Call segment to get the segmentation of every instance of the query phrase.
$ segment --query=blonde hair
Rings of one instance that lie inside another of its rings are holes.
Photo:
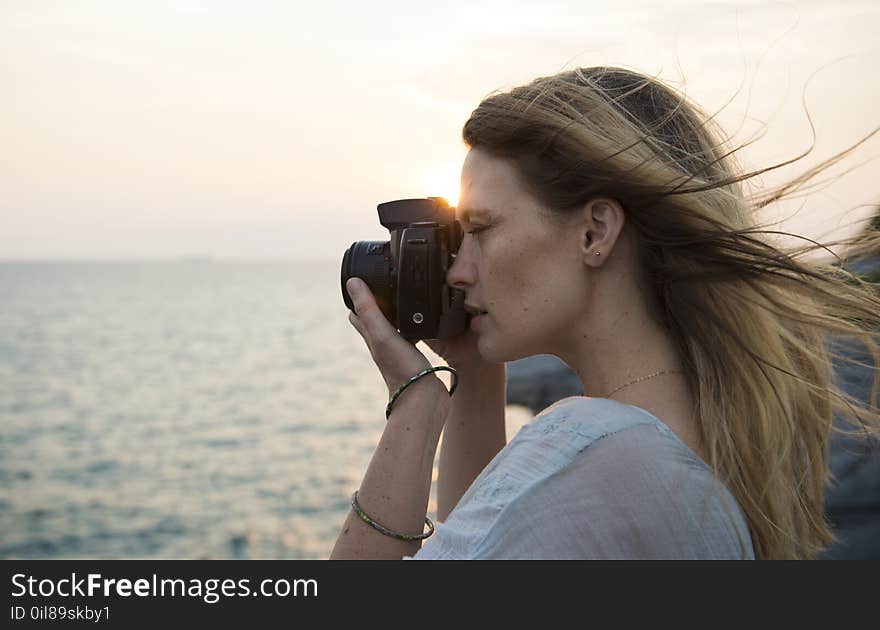
[[[880,419],[875,402],[880,376],[875,370],[870,402],[851,397],[833,383],[832,360],[853,361],[834,350],[830,334],[855,338],[865,343],[877,367],[880,302],[873,287],[841,266],[805,260],[804,255],[832,245],[846,245],[854,258],[880,249],[880,232],[871,227],[857,237],[823,245],[802,237],[808,244],[791,249],[772,244],[769,236],[784,234],[755,224],[755,210],[804,188],[812,178],[845,155],[847,150],[777,189],[746,197],[741,182],[770,169],[744,173],[735,164],[732,150],[717,124],[680,94],[657,79],[621,68],[595,67],[562,72],[504,92],[492,93],[481,102],[462,128],[465,144],[511,161],[530,193],[560,217],[598,195],[618,199],[638,240],[638,267],[659,308],[659,317],[677,344],[697,408],[700,430],[716,480],[727,485],[747,518],[756,558],[812,558],[834,540],[824,515],[824,492],[828,479],[826,452],[835,414],[842,414],[861,431],[876,434]]]

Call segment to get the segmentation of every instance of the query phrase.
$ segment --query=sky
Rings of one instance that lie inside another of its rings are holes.
[[[619,65],[656,75],[682,90],[707,111],[714,112],[735,141],[764,135],[739,155],[745,167],[756,168],[794,157],[811,146],[804,99],[817,131],[814,152],[794,167],[755,179],[754,186],[773,185],[840,151],[880,126],[879,44],[880,4],[877,0],[776,2],[517,0],[323,2],[112,0],[0,0],[0,260],[172,260],[193,256],[235,260],[300,259],[338,261],[354,240],[387,240],[388,232],[378,224],[377,204],[396,199],[442,195],[455,202],[464,147],[461,127],[484,96],[577,66]],[[784,230],[825,241],[854,234],[880,200],[880,137],[873,137],[832,174],[856,168],[813,195],[768,210]]]

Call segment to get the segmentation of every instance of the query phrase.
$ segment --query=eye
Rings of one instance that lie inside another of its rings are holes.
[[[471,234],[476,234],[488,228],[486,227],[488,226],[473,226],[473,228],[469,231],[468,231],[464,233]]]

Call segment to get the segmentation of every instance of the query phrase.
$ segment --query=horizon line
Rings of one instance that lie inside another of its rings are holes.
[[[106,264],[127,264],[150,263],[177,264],[247,263],[320,263],[341,262],[341,256],[339,260],[332,258],[302,258],[268,257],[259,258],[253,257],[177,256],[179,257],[134,257],[130,258],[108,257],[104,258],[66,257],[28,257],[0,258],[0,264],[24,264],[28,263],[75,264],[101,263]]]

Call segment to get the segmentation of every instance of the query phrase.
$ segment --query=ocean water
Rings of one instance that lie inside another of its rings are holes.
[[[0,558],[256,558],[327,559],[384,427],[385,385],[361,338],[349,323],[341,296],[338,263],[266,263],[182,262],[174,263],[0,264]],[[510,406],[507,415],[508,437],[531,417],[525,408]],[[437,516],[434,487],[428,515]],[[443,362],[419,344],[435,365]]]

